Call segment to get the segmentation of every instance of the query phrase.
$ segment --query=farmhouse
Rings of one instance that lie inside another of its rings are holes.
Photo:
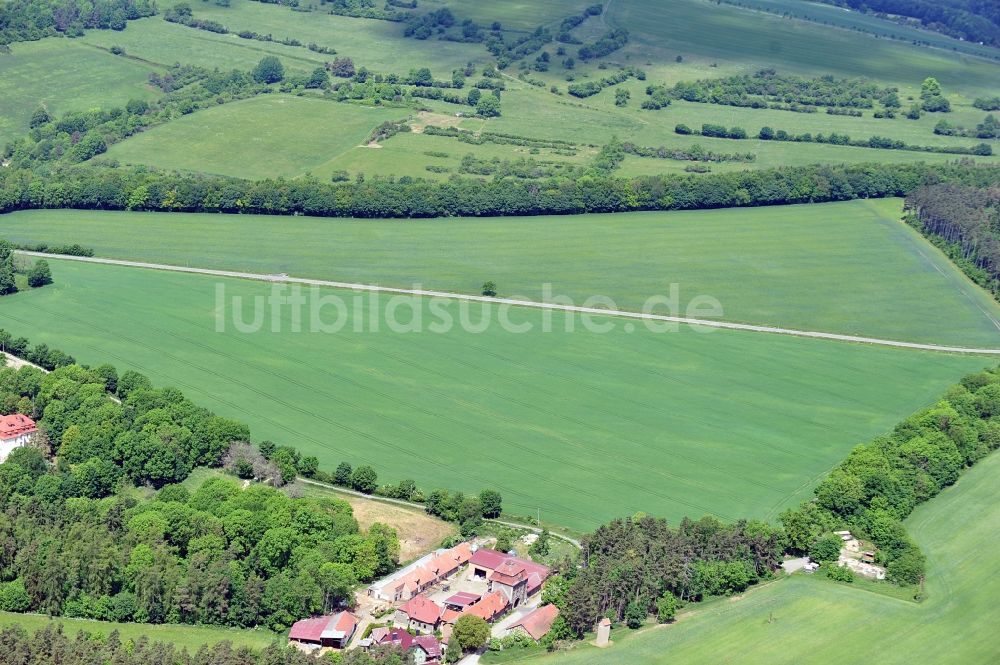
[[[474,553],[470,561],[472,578],[487,579],[489,592],[499,591],[503,594],[510,605],[517,607],[539,590],[551,571],[546,566],[488,549],[480,549]]]
[[[412,653],[415,665],[433,665],[440,662],[442,654],[441,643],[432,635],[413,636],[405,630],[398,628],[388,628],[380,627],[372,630],[370,636],[359,643],[362,648],[367,649],[374,646],[387,645],[396,645],[405,652]]]
[[[398,625],[402,627],[425,633],[432,633],[437,630],[441,622],[442,608],[423,595],[417,595],[408,601],[397,610],[394,621]]]
[[[20,414],[0,416],[0,463],[4,462],[11,452],[16,448],[28,444],[34,437],[37,431],[36,423],[30,417]]]
[[[450,549],[438,551],[427,555],[403,569],[384,579],[380,584],[369,587],[367,593],[375,598],[392,603],[409,600],[425,591],[435,584],[453,575],[470,560],[472,553],[470,543],[464,542]]]
[[[343,611],[335,615],[316,617],[299,621],[293,624],[289,634],[289,643],[312,647],[331,647],[341,649],[345,648],[354,634],[357,627],[358,620],[351,612]]]
[[[525,634],[535,640],[539,640],[550,631],[553,623],[559,614],[559,609],[554,605],[550,604],[541,607],[526,615],[518,622],[508,627],[507,634],[511,634],[520,633]]]

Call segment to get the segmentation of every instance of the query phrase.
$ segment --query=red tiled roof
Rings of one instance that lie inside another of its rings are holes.
[[[15,437],[19,435],[36,431],[36,423],[30,418],[22,414],[14,414],[10,415],[0,416],[0,438],[4,439]]]
[[[316,617],[295,622],[290,630],[289,638],[294,640],[320,642],[322,638],[339,639],[349,636],[353,633],[357,623],[357,618],[349,612],[344,611],[335,615]]]
[[[533,574],[538,574],[542,580],[548,577],[551,571],[547,566],[485,548],[476,551],[471,559],[471,563],[487,569],[514,576],[521,575],[525,578],[529,578]]]
[[[509,558],[509,555],[489,549],[484,548],[480,548],[470,558],[471,563],[485,568],[494,569],[498,567],[505,559]]]
[[[295,640],[302,640],[318,642],[321,640],[321,636],[327,625],[332,617],[324,616],[301,620],[294,623],[289,634],[289,638]]]
[[[413,639],[413,646],[423,649],[427,655],[429,660],[436,660],[440,658],[442,654],[441,646],[438,640],[432,635],[422,635]]]
[[[476,603],[481,597],[481,595],[468,592],[459,592],[444,600],[444,604],[464,607]]]
[[[433,625],[437,623],[440,619],[442,610],[438,605],[426,597],[421,595],[417,595],[400,607],[400,611],[404,613],[411,619],[423,623]]]
[[[549,632],[554,621],[559,614],[559,610],[555,605],[549,604],[539,608],[522,618],[522,620],[510,627],[513,628],[520,626],[534,639],[538,640]]]
[[[405,651],[409,650],[413,643],[414,639],[407,631],[399,628],[392,628],[381,634],[375,641],[376,644],[387,644],[391,643],[399,646]],[[372,637],[375,638],[375,631],[373,631]]]
[[[506,609],[509,603],[506,597],[502,592],[496,591],[485,596],[480,602],[465,609],[460,615],[472,615],[477,616],[491,622],[492,620]]]
[[[444,624],[454,624],[461,615],[461,612],[454,610],[446,608],[442,613],[441,619]]]

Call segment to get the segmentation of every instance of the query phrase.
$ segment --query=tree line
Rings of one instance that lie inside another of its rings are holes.
[[[408,217],[489,216],[696,209],[834,201],[904,195],[926,184],[952,180],[972,185],[987,185],[1000,180],[1000,168],[959,163],[935,165],[903,164],[818,165],[702,175],[669,174],[624,178],[598,174],[537,180],[457,178],[442,182],[410,178],[357,178],[351,182],[326,183],[311,177],[253,181],[217,176],[159,172],[143,169],[86,166],[64,167],[45,174],[30,169],[0,168],[0,213],[23,209],[58,208],[283,214],[395,218]]]
[[[996,186],[985,188],[965,186],[955,183],[942,183],[916,189],[906,197],[907,221],[946,253],[972,280],[991,293],[995,299],[1000,300],[1000,211],[1000,190]]]
[[[919,20],[924,27],[949,36],[973,42],[980,42],[993,46],[1000,46],[1000,7],[989,0],[949,0],[945,2],[938,0],[820,0],[827,3],[849,8],[866,13],[873,13],[883,18],[898,17],[907,17]]]
[[[813,111],[818,107],[872,108],[877,102],[887,108],[899,108],[898,88],[880,86],[866,79],[836,78],[830,75],[812,78],[777,73],[773,68],[759,70],[753,74],[679,82],[668,90],[672,96],[686,101],[755,108],[791,108],[785,105],[795,104]]]

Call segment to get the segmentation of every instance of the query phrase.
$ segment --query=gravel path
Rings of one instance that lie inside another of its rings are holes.
[[[686,324],[712,328],[784,335],[928,351],[983,355],[1000,355],[1000,349],[978,348],[919,343],[787,328],[637,312],[613,309],[594,308],[578,306],[419,289],[406,289],[364,284],[235,271],[230,271],[103,258],[71,256],[19,251],[21,255],[82,262],[206,275],[211,276],[344,289],[442,298],[525,307],[657,322]]]

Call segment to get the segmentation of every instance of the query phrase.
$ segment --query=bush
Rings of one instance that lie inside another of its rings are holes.
[[[27,592],[23,583],[19,578],[9,582],[0,583],[0,611],[11,612],[24,612],[31,608],[31,600]]]
[[[834,534],[827,534],[816,540],[811,546],[809,550],[809,557],[814,561],[820,563],[832,562],[838,560],[843,542],[841,538]]]
[[[853,583],[855,577],[852,571],[846,566],[840,566],[831,564],[826,567],[826,574],[829,579],[840,582]]]
[[[626,608],[624,617],[627,626],[631,629],[636,629],[641,627],[646,618],[647,614],[645,605],[640,599],[629,603]]]
[[[283,81],[285,73],[283,65],[277,57],[273,56],[266,56],[259,61],[252,73],[252,77],[255,82],[268,84]]]
[[[657,618],[660,623],[666,623],[674,620],[678,604],[677,599],[670,591],[666,591],[657,601]]]

